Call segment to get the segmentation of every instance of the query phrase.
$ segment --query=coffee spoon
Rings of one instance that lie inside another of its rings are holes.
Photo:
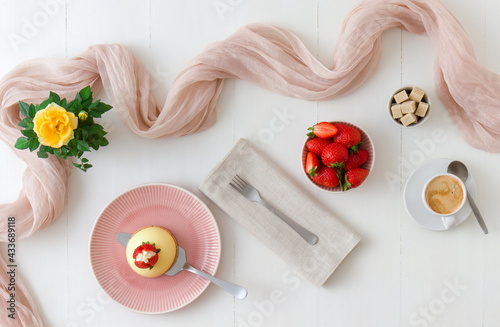
[[[454,175],[458,177],[465,183],[468,177],[468,171],[466,166],[462,162],[458,161],[452,161],[448,167],[447,172]],[[482,229],[485,234],[488,234],[488,230],[482,217],[476,205],[469,192],[467,190],[467,198],[469,202],[473,212]]]

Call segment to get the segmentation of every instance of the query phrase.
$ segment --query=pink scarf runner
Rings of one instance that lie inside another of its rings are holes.
[[[500,77],[477,64],[469,39],[458,21],[436,0],[420,1],[416,0],[382,1],[366,0],[359,4],[346,18],[338,42],[332,70],[321,64],[295,35],[278,27],[256,24],[243,27],[226,40],[212,44],[189,62],[173,83],[162,109],[150,93],[149,73],[123,45],[93,45],[78,57],[68,60],[31,60],[17,66],[0,81],[0,138],[11,147],[20,135],[17,125],[21,119],[18,104],[19,100],[29,103],[39,103],[52,91],[72,99],[77,91],[90,84],[95,94],[102,86],[123,122],[135,133],[146,138],[178,137],[203,130],[216,122],[215,106],[225,78],[237,78],[253,82],[263,87],[286,95],[314,101],[334,98],[356,88],[375,71],[380,53],[381,33],[392,28],[401,28],[413,33],[427,33],[436,49],[435,86],[439,97],[451,114],[467,142],[471,145],[486,151],[500,152]],[[72,168],[67,162],[53,158],[40,160],[33,152],[13,150],[28,166],[23,176],[23,188],[16,202],[0,205],[0,241],[7,242],[7,217],[16,216],[17,241],[28,237],[39,229],[47,226],[61,213],[65,200],[67,180]],[[9,326],[43,326],[33,301],[17,275],[16,282],[16,320],[8,319],[4,308],[0,318]],[[9,299],[7,268],[5,262],[1,261],[0,296],[3,302]]]

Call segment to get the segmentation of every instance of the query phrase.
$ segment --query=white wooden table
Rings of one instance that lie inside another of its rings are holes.
[[[139,138],[122,125],[113,112],[106,114],[104,122],[109,129],[109,146],[88,156],[95,166],[86,173],[75,170],[69,180],[67,204],[63,213],[53,224],[17,245],[18,274],[31,289],[46,326],[238,326],[499,326],[500,227],[497,214],[500,156],[472,148],[463,140],[434,91],[433,74],[434,50],[428,38],[392,29],[383,35],[383,57],[375,75],[354,92],[339,99],[321,102],[308,102],[279,95],[240,80],[228,80],[217,105],[218,121],[212,128],[198,134],[171,140],[148,140]],[[273,0],[146,1],[116,0],[109,1],[41,0],[10,1],[0,0],[0,76],[22,61],[37,57],[71,58],[97,43],[123,43],[148,67],[152,75],[155,95],[161,104],[174,78],[186,62],[210,43],[227,37],[239,27],[254,22],[268,23],[289,29],[300,37],[321,62],[330,67],[342,21],[357,1],[322,0],[304,1]],[[131,312],[113,302],[101,289],[93,277],[89,262],[88,243],[93,224],[103,207],[117,195],[135,186],[150,182],[164,182],[181,186],[196,194],[209,206],[216,218],[221,233],[222,255],[216,276],[247,286],[250,295],[244,300],[235,300],[213,284],[189,306],[167,314],[144,315]],[[362,236],[362,241],[321,288],[317,289],[301,278],[198,191],[198,185],[241,136],[251,140],[277,163],[300,185]],[[404,207],[402,196],[406,178],[417,166],[428,160],[441,157],[459,159],[467,164],[477,183],[477,202],[491,232],[484,236],[473,216],[450,232],[434,232],[423,229],[411,220]],[[363,127],[373,139],[376,151],[375,167],[365,185],[347,194],[327,194],[316,189],[305,180],[299,160],[307,127],[321,120],[345,120]],[[493,0],[442,0],[443,4],[458,18],[471,38],[479,63],[496,72],[500,72],[500,2]],[[432,100],[432,115],[423,126],[413,129],[398,128],[388,117],[386,106],[390,93],[406,84],[418,85],[427,91]],[[14,201],[21,187],[21,176],[25,166],[2,142],[0,148],[0,203]],[[1,244],[1,255],[6,257],[6,246]],[[106,93],[97,96],[106,101]]]

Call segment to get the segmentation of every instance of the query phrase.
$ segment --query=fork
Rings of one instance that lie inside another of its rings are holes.
[[[275,209],[264,200],[262,198],[259,193],[257,189],[256,189],[242,178],[236,174],[229,184],[247,199],[253,202],[257,202],[263,205],[287,224],[293,229],[308,243],[312,245],[316,244],[318,241],[318,237],[313,233],[309,231],[292,220],[277,210]]]

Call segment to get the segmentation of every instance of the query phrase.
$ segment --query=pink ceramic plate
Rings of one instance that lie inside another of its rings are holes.
[[[172,232],[178,242],[186,251],[189,264],[213,276],[218,266],[220,255],[220,239],[216,221],[207,206],[191,193],[179,187],[165,184],[148,184],[128,191],[114,199],[101,213],[94,226],[90,241],[90,259],[93,272],[98,282],[104,290],[113,300],[131,310],[151,314],[165,313],[181,308],[196,299],[208,286],[208,281],[185,270],[172,277],[164,275],[156,278],[146,278],[138,275],[130,269],[125,257],[125,248],[117,242],[115,237],[118,232],[133,233],[144,226],[157,225],[166,228]]]

